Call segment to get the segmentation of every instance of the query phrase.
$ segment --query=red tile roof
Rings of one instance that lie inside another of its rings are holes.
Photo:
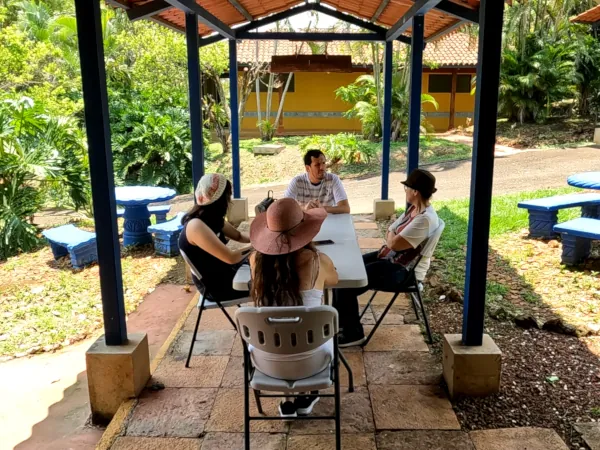
[[[290,9],[295,5],[304,4],[303,0],[237,0],[238,4],[250,14],[254,20],[265,17],[274,13]],[[373,17],[383,0],[321,0],[322,4],[332,7],[342,12],[370,21]],[[195,0],[198,4],[227,25],[232,26],[246,22],[245,18],[232,4],[229,0]],[[437,9],[432,9],[425,14],[425,38],[429,37],[457,25],[461,20],[451,15],[444,13]],[[385,27],[390,27],[411,8],[413,2],[408,0],[390,0],[375,22]],[[159,12],[151,18],[165,25],[183,32],[185,28],[184,12],[175,8],[170,8]],[[153,0],[106,0],[110,5],[128,9],[143,6]],[[447,0],[463,7],[477,12],[480,5],[480,0]],[[208,27],[201,24],[199,28],[199,34],[205,36],[214,32]]]
[[[600,21],[600,4],[590,9],[571,19],[572,22],[588,24],[593,24]]]
[[[478,57],[477,37],[458,31],[449,34],[436,41],[427,44],[424,54],[424,62],[427,67],[476,67]],[[275,55],[291,55],[298,54],[309,55],[313,53],[307,42],[289,41],[278,41],[276,54],[275,50],[275,41],[261,40],[243,40],[238,43],[238,62],[243,65],[255,61],[257,46],[258,42],[258,57],[260,62],[267,63],[271,61],[271,57]],[[321,49],[326,48],[326,54],[333,55],[352,55],[353,65],[370,65],[372,61],[371,49],[368,44],[357,42],[335,41],[327,43],[320,43]],[[395,43],[401,48],[407,48],[399,43]]]

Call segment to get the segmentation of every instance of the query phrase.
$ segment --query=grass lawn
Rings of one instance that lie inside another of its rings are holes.
[[[550,318],[557,315],[582,330],[593,330],[600,325],[600,263],[597,247],[593,258],[584,265],[573,268],[562,266],[560,262],[561,246],[558,241],[545,241],[527,237],[528,219],[526,210],[517,208],[518,201],[567,193],[577,191],[571,188],[551,190],[545,190],[495,197],[493,201],[490,231],[490,251],[488,271],[487,298],[489,304],[498,305],[510,310],[530,313],[541,318]],[[464,274],[469,208],[469,199],[434,202],[439,215],[447,224],[432,263],[432,277],[461,291],[464,287]],[[559,222],[580,216],[579,207],[559,212]]]
[[[275,138],[273,142],[286,144],[286,148],[278,155],[269,156],[263,155],[255,156],[252,152],[252,148],[261,143],[260,138],[240,140],[241,181],[244,186],[268,183],[286,182],[294,176],[304,171],[302,159],[302,152],[299,147],[299,142],[305,137],[287,137]],[[421,137],[421,146],[420,163],[427,164],[451,160],[471,158],[471,146],[435,137]],[[206,172],[216,172],[231,175],[231,154],[223,155],[221,145],[217,143],[212,143],[209,148],[206,159]],[[381,169],[380,157],[378,157],[367,163],[341,165],[333,169],[343,178],[349,178],[379,174]],[[406,156],[407,146],[406,142],[393,142],[391,149],[391,170],[396,171],[403,170],[406,166]],[[365,145],[380,151],[381,143],[376,143],[365,141]]]
[[[102,312],[98,268],[96,264],[81,270],[73,270],[67,256],[55,262],[49,246],[45,246],[36,251],[17,256],[0,263],[0,357],[22,356],[43,351],[50,351],[88,337],[102,326]],[[185,271],[180,258],[164,258],[155,256],[151,244],[132,249],[122,249],[122,261],[123,284],[126,312],[135,310],[145,295],[153,291],[155,286],[164,282],[184,283]]]

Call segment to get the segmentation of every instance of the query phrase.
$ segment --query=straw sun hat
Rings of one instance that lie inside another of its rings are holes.
[[[327,216],[325,209],[319,208],[303,211],[299,204],[292,198],[284,198],[274,202],[265,212],[257,216],[251,225],[250,234],[251,244],[258,252],[269,255],[281,255],[294,252],[309,244],[318,233],[324,220]]]

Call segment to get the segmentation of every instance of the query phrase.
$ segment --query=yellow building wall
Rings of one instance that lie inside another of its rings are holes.
[[[362,73],[317,73],[301,72],[295,74],[295,91],[286,94],[283,110],[283,127],[286,132],[317,132],[321,131],[332,132],[342,131],[349,132],[358,132],[362,129],[359,119],[348,119],[342,116],[351,106],[337,98],[335,92],[339,87],[346,86],[354,82]],[[436,132],[448,131],[451,93],[436,93],[432,95],[438,103],[438,110],[431,104],[425,104],[423,108],[427,121]],[[467,116],[471,116],[474,109],[474,96],[468,94],[456,94],[455,106],[456,116],[454,122],[455,126],[465,126],[470,120]],[[257,117],[256,100],[256,93],[252,92],[247,101],[241,129],[247,133],[256,132]],[[279,93],[275,91],[272,96],[271,116],[274,121],[279,103]],[[260,93],[261,113],[263,119],[266,109],[267,93]],[[424,73],[422,93],[429,93],[429,73]]]
[[[348,119],[342,116],[352,106],[336,98],[335,91],[340,87],[353,83],[362,73],[318,73],[300,72],[294,74],[295,80],[295,90],[286,94],[283,110],[284,114],[283,127],[286,132],[293,131],[361,131],[360,121],[356,119]],[[242,131],[256,130],[256,93],[252,91],[246,105],[246,112],[242,124]],[[271,115],[274,120],[279,104],[279,92],[274,92],[272,98]],[[267,93],[260,93],[261,111],[261,116],[264,117],[267,99]]]

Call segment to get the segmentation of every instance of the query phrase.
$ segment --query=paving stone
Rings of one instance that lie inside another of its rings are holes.
[[[233,345],[231,353],[231,356],[238,357],[242,357],[243,359],[243,347],[241,338],[236,334]]]
[[[185,368],[185,357],[179,356],[167,355],[160,364],[148,384],[156,382],[162,383],[166,387],[219,387],[229,359],[229,356],[193,356],[190,362],[190,368]]]
[[[217,393],[217,389],[185,388],[167,388],[160,391],[152,392],[145,390],[139,398],[139,402],[135,409],[128,425],[127,436],[170,437],[185,437],[198,438],[204,430],[204,426],[210,414]]]
[[[575,423],[574,427],[582,436],[584,440],[588,446],[591,450],[600,450],[600,423],[596,422],[597,423]]]
[[[371,305],[383,306],[387,306],[392,298],[395,294],[387,292],[378,292],[373,301]],[[407,295],[401,293],[397,298],[394,303],[394,307],[407,310],[412,308],[410,301]],[[368,291],[359,297],[359,304],[364,307],[366,305],[373,294],[373,291]]]
[[[244,394],[243,389],[220,389],[218,393],[209,419],[205,428],[207,432],[244,432]],[[282,421],[252,421],[251,426],[251,431],[256,432],[279,433],[288,431],[289,423]],[[278,416],[279,398],[264,398],[262,401],[263,410],[267,416]],[[258,415],[255,402],[252,393],[250,392],[251,397],[250,402],[250,413],[253,417]]]
[[[365,352],[364,357],[367,379],[369,384],[384,385],[437,385],[441,382],[442,376],[442,368],[437,358],[429,353],[423,352]]]
[[[244,435],[241,433],[207,433],[203,439],[201,450],[244,450]],[[285,450],[287,435],[283,434],[255,433],[251,433],[250,443],[252,448],[263,450]]]
[[[118,437],[110,450],[163,450],[167,449],[172,450],[200,450],[202,441],[202,439],[176,438],[160,438],[132,437],[125,436],[123,437]]]
[[[342,433],[368,433],[374,431],[373,414],[371,408],[368,390],[364,387],[356,387],[355,392],[350,394],[346,389],[341,389],[341,414]],[[333,420],[304,420],[292,422],[291,427],[290,434],[326,434],[335,432],[335,425]],[[334,398],[321,398],[314,408],[311,415],[333,415],[335,410],[334,407]],[[328,389],[326,393],[333,393],[333,389]]]
[[[361,249],[371,249],[376,250],[380,249],[383,244],[384,244],[384,240],[380,237],[378,238],[374,238],[370,237],[372,238],[358,238],[358,242],[360,250]]]
[[[233,330],[232,326],[220,309],[212,309],[203,311],[201,321],[199,327],[199,331],[206,330]],[[183,328],[184,331],[193,331],[198,317],[198,309],[194,308],[187,318]],[[233,319],[237,307],[225,308]]]
[[[221,387],[226,388],[243,388],[243,357],[235,357],[230,357],[224,374],[221,383]]]
[[[372,222],[354,222],[354,228],[357,230],[378,230],[378,226],[376,223]]]
[[[568,450],[567,446],[553,429],[526,427],[521,428],[511,428],[479,431],[471,432],[470,436],[477,450]]]
[[[232,349],[233,343],[236,333],[234,330],[204,330],[198,332],[194,346],[193,355],[219,356],[226,356],[230,354]],[[171,354],[176,358],[187,358],[193,334],[192,330],[180,332],[177,340],[171,349]]]
[[[425,342],[418,325],[399,325],[395,326],[387,325],[381,325],[376,331],[370,342],[364,349],[366,352],[371,351],[419,351],[428,352],[429,348]],[[365,327],[365,334],[369,333],[372,327]]]
[[[359,228],[355,227],[355,231],[358,239],[366,238],[367,239],[376,239],[380,240],[381,238],[381,232],[377,229],[371,229]],[[383,244],[380,244],[380,248],[381,246]]]
[[[460,430],[460,425],[450,403],[441,388],[437,386],[410,385],[400,386],[391,386],[371,385],[369,387],[376,427],[379,430]]]
[[[365,386],[366,384],[365,366],[362,352],[345,352],[343,354],[351,368],[354,380],[354,386]],[[340,362],[339,370],[340,376],[340,384],[343,388],[348,386],[348,373],[344,365]]]
[[[429,430],[425,431],[399,431],[393,432],[387,431],[377,434],[376,439],[378,450],[473,450],[475,449],[467,433],[459,431],[446,431]]]
[[[288,437],[287,446],[287,450],[335,450],[335,435],[294,435]],[[342,435],[341,440],[341,447],[345,450],[376,450],[375,440],[372,434],[352,434],[348,435]]]
[[[382,325],[404,325],[404,315],[407,310],[399,305],[394,304],[390,309],[383,320]],[[375,320],[379,320],[380,317],[383,313],[386,307],[382,305],[381,306],[375,305],[371,307],[374,312],[374,316]]]
[[[375,323],[375,319],[373,314],[370,309],[365,312],[361,319],[361,324],[366,325],[374,325]]]

